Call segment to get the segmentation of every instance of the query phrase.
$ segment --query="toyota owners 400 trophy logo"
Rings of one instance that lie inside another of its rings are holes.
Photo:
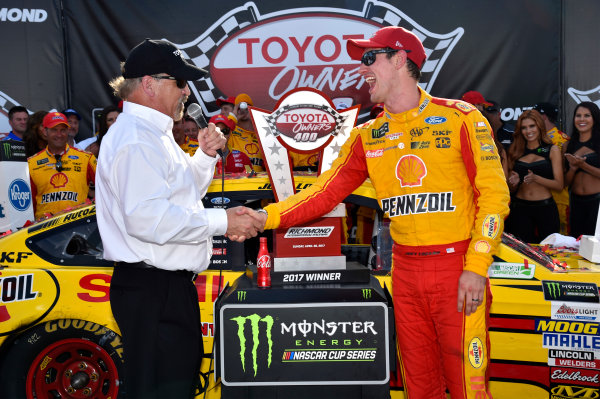
[[[383,26],[401,26],[415,33],[422,41],[428,56],[422,70],[421,88],[430,91],[444,63],[465,31],[461,26],[449,33],[439,34],[429,31],[400,10],[382,1],[366,1],[361,11],[316,7],[288,9],[262,15],[254,2],[249,2],[228,12],[193,41],[176,45],[181,51],[183,57],[198,66],[209,70],[210,76],[191,83],[190,87],[195,96],[200,99],[207,114],[217,113],[216,99],[242,92],[248,93],[256,104],[272,108],[285,93],[300,87],[309,87],[322,91],[334,101],[341,100],[348,105],[362,104],[366,116],[371,107],[367,84],[358,73],[359,63],[350,59],[345,48],[347,39],[366,39]]]

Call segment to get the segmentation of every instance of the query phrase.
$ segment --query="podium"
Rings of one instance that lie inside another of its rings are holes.
[[[389,376],[395,364],[394,327],[390,295],[373,276],[367,283],[282,285],[263,290],[257,287],[253,273],[249,271],[224,290],[215,303],[216,349],[215,375],[222,380],[222,399],[241,398],[326,398],[343,397],[348,399],[377,398],[389,398]]]
[[[0,233],[22,227],[29,220],[34,221],[32,192],[31,192],[29,172],[24,143],[13,140],[0,141]]]

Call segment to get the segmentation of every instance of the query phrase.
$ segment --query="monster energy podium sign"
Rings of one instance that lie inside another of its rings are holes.
[[[355,385],[386,384],[390,374],[388,308],[385,303],[346,302],[340,303],[266,304],[226,304],[220,310],[220,371],[223,384],[230,386],[248,386],[255,385],[270,386],[293,385]]]

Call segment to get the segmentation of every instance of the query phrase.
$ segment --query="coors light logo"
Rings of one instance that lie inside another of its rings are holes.
[[[351,99],[354,103],[348,105],[362,104],[366,114],[371,107],[367,85],[358,72],[359,62],[351,60],[346,51],[347,39],[363,39],[371,37],[382,26],[401,26],[415,33],[422,41],[428,56],[422,70],[421,88],[430,91],[438,74],[450,53],[465,31],[460,27],[447,34],[437,34],[427,30],[398,9],[384,2],[366,0],[361,11],[316,7],[289,9],[262,15],[253,1],[230,11],[192,42],[176,45],[181,50],[184,57],[200,67],[210,70],[210,76],[192,83],[191,90],[197,98],[202,99],[207,114],[217,113],[216,99],[244,92],[249,94],[258,106],[272,110],[280,98],[288,91],[301,87],[308,87],[320,90],[333,100],[345,98]]]

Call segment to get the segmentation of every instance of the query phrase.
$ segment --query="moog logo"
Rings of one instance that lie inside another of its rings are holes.
[[[20,211],[24,211],[30,207],[31,203],[31,192],[29,187],[24,180],[20,179],[14,179],[10,184],[8,190],[9,199],[11,204],[16,210]]]

